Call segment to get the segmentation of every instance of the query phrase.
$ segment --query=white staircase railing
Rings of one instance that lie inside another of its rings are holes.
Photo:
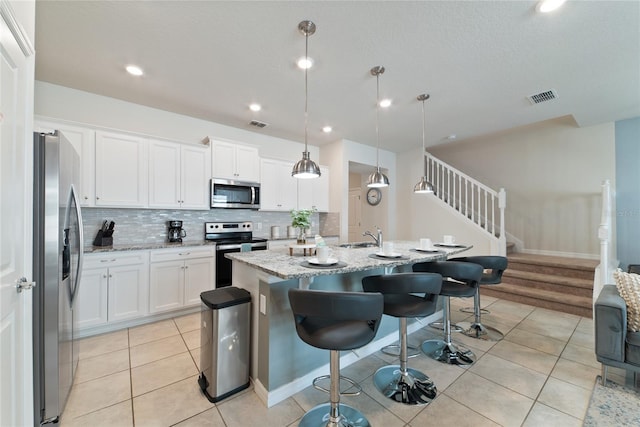
[[[499,255],[506,256],[506,237],[505,222],[506,192],[502,187],[498,192],[492,189],[440,160],[428,153],[425,153],[426,175],[429,181],[435,187],[437,197],[452,208],[498,241]]]
[[[600,241],[600,263],[597,267],[594,277],[593,298],[594,303],[602,288],[606,284],[613,284],[613,273],[618,263],[612,234],[614,217],[613,212],[613,197],[611,191],[610,180],[605,180],[602,184],[602,207],[601,220],[598,231],[598,237]]]

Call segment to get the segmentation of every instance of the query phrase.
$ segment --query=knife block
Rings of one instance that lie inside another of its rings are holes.
[[[99,230],[94,240],[93,245],[94,246],[112,246],[113,244],[113,239],[112,235],[106,236],[104,231],[103,230]]]

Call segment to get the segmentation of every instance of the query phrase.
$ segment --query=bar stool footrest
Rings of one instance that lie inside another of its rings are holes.
[[[400,345],[396,344],[392,344],[384,347],[380,350],[383,353],[391,356],[400,357]],[[407,345],[407,357],[412,358],[416,357],[420,354],[420,350],[418,347],[411,345]]]
[[[340,387],[340,396],[359,396],[362,391],[362,387],[355,381],[350,378],[344,376],[340,376],[340,382],[344,381],[350,385],[345,388],[345,390],[349,390],[354,388],[354,391],[342,391],[343,387]],[[330,393],[330,389],[318,384],[322,381],[330,381],[330,375],[326,375],[314,378],[312,384],[314,388],[318,390],[326,393]]]

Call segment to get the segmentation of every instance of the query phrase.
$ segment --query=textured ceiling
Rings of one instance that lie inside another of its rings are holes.
[[[380,78],[380,96],[392,98],[393,106],[379,113],[380,146],[398,153],[421,145],[422,130],[421,106],[415,96],[426,92],[432,96],[427,102],[427,146],[443,143],[454,133],[459,140],[571,114],[580,127],[640,116],[640,1],[569,1],[552,15],[536,14],[534,1],[252,1],[50,1],[36,3],[36,79],[300,142],[304,139],[304,73],[294,65],[304,53],[304,36],[297,31],[298,22],[308,18],[317,24],[317,32],[309,38],[309,55],[316,63],[309,73],[309,145],[321,145],[340,138],[376,145],[375,122],[376,80],[368,71],[375,65],[384,65],[387,71]],[[532,106],[526,96],[551,89],[556,89],[559,99]],[[145,76],[136,79],[124,72],[124,64],[135,63],[145,70]],[[247,125],[252,118],[270,124],[261,130]],[[250,102],[260,102],[264,109],[256,114],[247,109]],[[319,131],[327,123],[335,130],[329,136]]]

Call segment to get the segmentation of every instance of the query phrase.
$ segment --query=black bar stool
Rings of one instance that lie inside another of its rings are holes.
[[[464,322],[457,324],[464,329],[463,333],[470,337],[490,341],[499,341],[504,338],[504,334],[500,331],[490,326],[482,325],[481,318],[482,311],[480,303],[480,287],[484,285],[500,284],[502,276],[508,265],[508,261],[506,257],[498,256],[469,256],[449,259],[452,261],[469,262],[483,266],[484,271],[474,296],[474,323]]]
[[[424,341],[421,347],[424,353],[431,358],[444,363],[462,365],[469,365],[475,363],[475,355],[472,351],[452,342],[451,337],[451,317],[450,297],[473,297],[483,271],[481,265],[466,262],[446,261],[430,262],[413,264],[413,272],[422,272],[437,273],[443,276],[442,288],[439,295],[444,297],[443,312],[444,334],[443,339]]]
[[[311,290],[290,289],[288,295],[294,317],[297,334],[304,342],[314,347],[330,350],[330,403],[314,407],[302,417],[299,427],[370,427],[368,420],[356,409],[340,403],[340,391],[339,387],[340,371],[339,351],[359,348],[367,344],[375,337],[383,311],[383,296],[379,294],[354,292],[330,292]]]
[[[389,365],[378,369],[374,375],[374,383],[377,389],[388,398],[401,403],[412,405],[429,404],[436,396],[437,390],[435,384],[423,373],[407,366],[407,317],[423,317],[434,313],[436,309],[437,297],[440,292],[442,284],[442,278],[439,274],[421,273],[395,273],[397,274],[371,276],[363,278],[362,283],[365,292],[378,292],[383,294],[384,300],[384,314],[399,318],[400,348],[400,365]],[[414,294],[423,294],[419,296]]]

